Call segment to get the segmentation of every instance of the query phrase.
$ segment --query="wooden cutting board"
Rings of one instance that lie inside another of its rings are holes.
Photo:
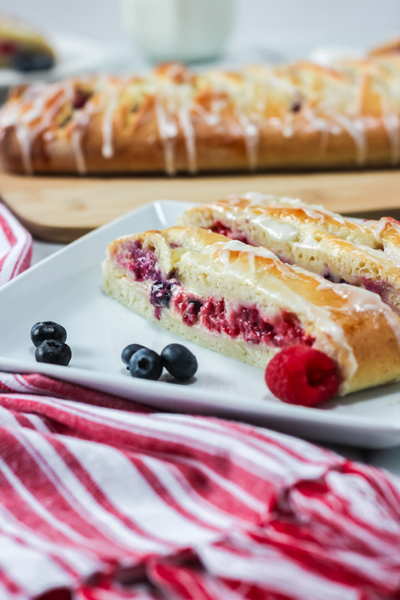
[[[324,205],[327,209],[355,216],[366,216],[373,218],[385,215],[399,218],[400,214],[400,171],[384,170],[380,171],[306,174],[237,175],[186,177],[168,178],[162,177],[100,178],[33,177],[0,174],[0,197],[34,236],[48,241],[69,242],[92,230],[141,205],[157,199],[164,199],[200,202],[220,199],[229,195],[252,191],[300,198],[306,202]]]

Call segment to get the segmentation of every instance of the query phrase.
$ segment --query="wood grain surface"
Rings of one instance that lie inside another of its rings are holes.
[[[252,191],[300,198],[306,202],[323,205],[330,210],[357,216],[379,217],[385,215],[400,217],[400,170],[383,170],[366,172],[242,175],[234,175],[168,178],[164,177],[96,178],[32,177],[0,174],[0,197],[36,238],[58,242],[69,242],[139,206],[158,199],[163,199],[201,202],[221,199],[229,195]]]

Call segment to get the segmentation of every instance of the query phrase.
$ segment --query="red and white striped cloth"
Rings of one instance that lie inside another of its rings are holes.
[[[48,600],[256,600],[359,600],[400,599],[400,481],[385,472],[348,460],[303,441],[264,429],[216,419],[155,412],[143,406],[39,375],[0,374],[0,600],[23,600],[37,598]]]
[[[30,266],[32,251],[32,239],[30,235],[19,223],[5,206],[0,203],[0,287]]]

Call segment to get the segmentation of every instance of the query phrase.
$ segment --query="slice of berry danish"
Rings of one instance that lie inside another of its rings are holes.
[[[55,53],[47,40],[37,31],[21,19],[15,18],[0,14],[0,67],[13,68],[19,71],[37,71],[49,69],[55,65]]]
[[[367,289],[379,294],[384,302],[400,315],[400,223],[391,218],[383,218],[378,221],[357,222],[326,210],[320,206],[309,205],[298,200],[282,197],[268,196],[253,192],[234,197],[189,209],[179,221],[181,225],[203,227],[255,246],[262,246],[272,251],[284,262],[302,267],[334,282],[346,283]]]
[[[161,231],[152,231],[123,237],[110,244],[103,264],[104,290],[120,302],[144,317],[196,343],[263,369],[279,351],[295,346],[325,354],[335,367],[334,376],[340,394],[400,379],[400,320],[378,295],[349,285],[333,283],[300,268],[286,265],[265,248],[255,248],[200,228],[175,227]],[[305,370],[311,353],[296,353],[296,364],[303,360]]]

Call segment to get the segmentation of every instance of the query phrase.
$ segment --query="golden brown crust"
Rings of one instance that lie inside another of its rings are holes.
[[[275,127],[264,126],[260,132],[260,143],[257,170],[288,170],[303,169],[308,170],[336,168],[352,168],[357,166],[354,143],[350,135],[343,130],[328,141],[325,152],[321,152],[321,136],[319,132],[309,132],[301,122],[293,122],[294,131],[290,144]],[[166,172],[165,160],[162,145],[156,132],[148,137],[136,135],[134,144],[128,133],[116,138],[114,142],[114,157],[103,158],[100,131],[94,119],[92,125],[82,134],[81,151],[85,159],[85,168],[81,174],[110,174]],[[40,174],[40,173],[71,174],[79,172],[76,158],[69,136],[46,143],[38,137],[31,145],[31,169],[26,169],[15,129],[8,129],[0,139],[0,165],[6,172]],[[195,129],[197,136],[196,146],[197,150],[196,169],[191,172],[242,171],[248,170],[248,162],[242,133],[213,133],[199,127]],[[368,127],[366,133],[368,156],[363,163],[363,167],[382,167],[391,165],[391,151],[384,126],[380,122]],[[174,170],[170,174],[190,172],[183,136],[178,134],[175,141]]]
[[[3,168],[16,172],[102,173],[187,172],[226,170],[316,168],[391,165],[400,162],[399,110],[395,91],[400,80],[400,55],[388,53],[360,61],[344,60],[329,69],[305,61],[276,68],[248,67],[236,73],[213,71],[194,74],[180,64],[161,65],[145,78],[93,78],[83,81],[75,80],[14,93],[2,111],[0,118],[0,156]]]
[[[244,239],[256,246],[262,246],[274,252],[284,261],[302,267],[333,281],[344,282],[374,291],[394,310],[400,315],[400,223],[390,218],[383,218],[379,221],[356,222],[325,210],[319,206],[312,206],[296,200],[253,193],[249,193],[241,197],[234,197],[214,203],[198,206],[187,211],[179,221],[181,225],[199,226],[224,231],[234,239]]]
[[[198,298],[214,297],[254,307],[268,315],[275,310],[291,311],[298,318],[306,334],[314,340],[313,346],[327,353],[338,363],[343,379],[342,391],[346,393],[400,379],[400,319],[380,299],[376,294],[347,285],[331,283],[302,269],[286,265],[271,253],[261,248],[254,248],[203,229],[183,227],[175,227],[167,230],[147,232],[124,237],[110,244],[105,265],[107,291],[118,298],[118,293],[113,294],[113,285],[109,283],[110,272],[119,271],[128,288],[142,285],[131,278],[121,258],[126,259],[133,244],[138,240],[142,249],[155,251],[159,266],[164,277],[173,272],[183,286]],[[260,343],[253,352],[258,354],[251,364],[263,367],[278,349],[265,346],[265,354]],[[181,323],[179,320],[180,332],[183,336]]]
[[[400,37],[385,44],[377,46],[370,51],[369,56],[377,56],[391,54],[396,54],[400,53]]]

